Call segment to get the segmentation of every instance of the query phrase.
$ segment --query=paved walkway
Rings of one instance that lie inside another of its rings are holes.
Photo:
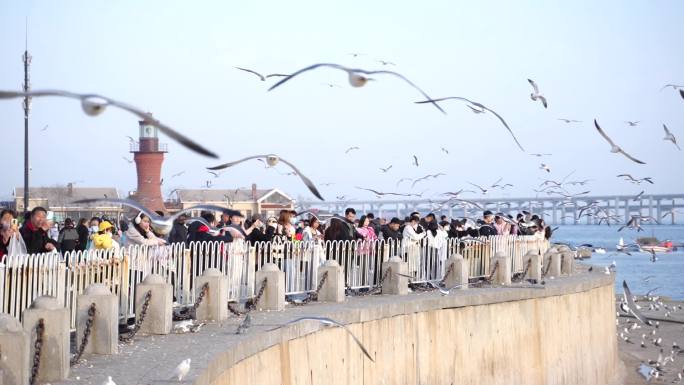
[[[120,354],[113,356],[86,356],[82,362],[73,367],[69,379],[59,383],[79,385],[91,384],[102,385],[110,375],[118,385],[143,385],[177,383],[171,380],[174,368],[184,359],[192,358],[191,371],[182,383],[194,383],[218,356],[236,362],[283,340],[295,338],[318,330],[323,326],[314,322],[306,322],[269,332],[266,331],[296,318],[308,315],[327,316],[343,323],[355,323],[398,315],[438,309],[469,306],[559,295],[574,291],[578,292],[613,283],[613,277],[595,273],[581,274],[570,277],[551,280],[542,288],[533,288],[520,286],[473,289],[459,291],[443,297],[437,292],[412,293],[406,296],[380,295],[364,297],[348,297],[343,304],[315,303],[300,307],[288,306],[282,312],[255,312],[251,313],[253,325],[245,334],[235,335],[236,329],[242,318],[233,316],[225,322],[205,325],[198,333],[174,334],[159,336],[137,336],[131,345],[121,345]],[[232,351],[229,356],[224,355],[228,351]]]

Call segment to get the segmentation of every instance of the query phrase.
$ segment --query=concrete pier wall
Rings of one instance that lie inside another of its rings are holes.
[[[375,364],[366,358],[342,328],[324,328],[315,322],[305,322],[255,337],[216,357],[196,380],[196,384],[226,385],[231,384],[285,384],[289,385],[334,384],[384,385],[407,384],[478,384],[533,385],[537,384],[600,385],[618,383],[620,363],[616,345],[613,277],[594,274],[555,282],[545,289],[497,289],[476,293],[472,290],[445,297],[430,295],[411,295],[412,301],[391,296],[372,307],[344,309],[326,315],[346,323],[375,357]]]

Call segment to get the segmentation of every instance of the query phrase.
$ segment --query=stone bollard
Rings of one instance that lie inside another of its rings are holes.
[[[492,259],[490,265],[492,270],[498,262],[498,266],[495,273],[493,277],[492,283],[502,285],[510,285],[512,276],[511,269],[511,260],[505,253],[501,252],[497,252]]]
[[[267,279],[265,291],[259,302],[255,305],[260,310],[271,310],[280,311],[284,309],[285,303],[285,279],[284,272],[280,271],[276,265],[272,263],[266,263],[256,274],[256,291],[260,290],[262,284],[264,279]]]
[[[318,276],[320,280],[327,272],[327,277],[318,295],[318,301],[323,302],[345,302],[345,292],[344,273],[342,268],[336,260],[332,259],[327,261],[326,261],[324,265],[318,268]]]
[[[468,260],[464,259],[460,254],[453,254],[446,262],[446,269],[452,271],[444,278],[444,284],[446,288],[458,287],[461,289],[468,289],[469,271],[469,265]]]
[[[560,258],[560,254],[556,248],[550,248],[544,255],[544,260],[546,265],[544,267],[544,271],[546,271],[545,277],[557,277],[561,274]]]
[[[228,277],[224,275],[217,269],[211,268],[204,271],[202,275],[196,279],[196,296],[201,295],[202,287],[208,283],[208,289],[201,302],[196,310],[196,319],[200,321],[222,321],[228,319],[228,310],[226,305],[228,301]]]
[[[169,334],[172,328],[172,311],[173,301],[171,284],[167,284],[162,276],[155,274],[150,274],[136,287],[135,296],[135,313],[137,318],[142,317],[142,310],[147,292],[151,290],[151,296],[147,310],[140,328],[140,333],[147,334]]]
[[[382,277],[385,277],[385,273],[387,275],[383,282],[381,289],[382,294],[407,295],[408,293],[408,279],[409,278],[395,274],[397,273],[406,275],[408,272],[408,264],[399,257],[397,256],[392,256],[382,267]],[[387,274],[387,269],[391,269],[391,273]]]
[[[543,257],[537,252],[533,251],[529,251],[525,256],[525,261],[531,261],[526,277],[522,277],[525,278],[535,280],[540,283],[541,279],[543,264]]]
[[[569,250],[561,252],[561,274],[570,275],[574,274],[574,261],[575,253]]]
[[[70,367],[70,322],[69,310],[62,306],[56,298],[51,296],[40,296],[34,300],[30,307],[23,314],[23,322],[24,330],[30,335],[32,339],[37,337],[35,333],[37,325],[42,318],[44,326],[40,359],[40,364],[37,377],[37,383],[56,382],[68,378]]]
[[[117,296],[113,295],[107,286],[103,284],[91,284],[86,289],[84,293],[78,297],[77,322],[77,348],[81,343],[89,316],[88,312],[92,304],[95,304],[95,313],[88,342],[85,347],[84,353],[105,354],[118,354],[118,300]]]
[[[29,383],[29,376],[30,370],[29,366],[30,344],[29,334],[25,332],[20,323],[13,317],[7,314],[0,314],[0,350],[0,380],[0,384],[5,385],[25,385]]]

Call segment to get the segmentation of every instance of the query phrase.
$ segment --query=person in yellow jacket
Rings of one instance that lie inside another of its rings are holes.
[[[102,221],[99,226],[99,230],[97,234],[93,236],[93,240],[94,248],[98,250],[102,249],[106,250],[114,248],[117,252],[119,248],[119,244],[112,238],[113,234],[113,226],[110,222],[106,221]]]

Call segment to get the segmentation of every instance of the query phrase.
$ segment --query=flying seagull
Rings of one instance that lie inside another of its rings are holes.
[[[448,155],[449,153],[449,152],[446,148],[442,147],[441,146],[441,151]]]
[[[245,68],[237,67],[235,67],[236,69],[250,73],[254,74],[255,75],[260,78],[261,81],[266,81],[267,78],[274,77],[285,77],[289,75],[285,74],[279,74],[275,73],[273,74],[263,75],[253,70]]]
[[[533,88],[534,92],[530,94],[530,96],[531,100],[535,101],[540,100],[544,107],[545,108],[547,108],[547,101],[545,97],[539,93],[539,89],[537,84],[532,80],[531,79],[527,79],[530,84]]]
[[[625,280],[623,280],[623,291],[624,289],[623,295],[625,300],[627,304],[627,307],[629,311],[636,319],[645,324],[650,325],[652,324],[651,321],[646,318],[637,308],[630,290]]]
[[[488,189],[486,189],[476,184],[470,182],[466,182],[469,184],[481,190],[481,193],[484,195],[486,195],[488,191]]]
[[[343,329],[351,336],[354,341],[368,358],[374,363],[374,360],[368,351],[361,342],[351,331],[347,326],[341,323],[330,318],[324,317],[307,316],[309,317],[301,317],[294,320],[290,321],[283,325],[273,329],[268,330],[271,331],[290,325],[304,321],[315,321],[321,323],[325,326],[330,326],[339,327]]]
[[[352,146],[354,147],[350,147],[345,150],[345,154],[347,154],[352,151],[355,150],[360,150],[360,148],[356,146]]]
[[[632,127],[637,126],[640,121],[626,121],[624,122],[628,124],[628,125]]]
[[[557,119],[559,120],[569,124],[570,123],[581,123],[581,121],[572,119],[561,118]]]
[[[405,181],[411,181],[414,179],[408,178],[401,178],[401,180],[400,178],[396,184],[397,188],[399,185],[400,184]]]
[[[645,192],[645,190],[642,190],[642,191],[631,199],[634,201],[639,201],[639,200],[643,195]]]
[[[547,153],[533,153],[529,155],[539,157],[547,156],[551,156],[553,154]]]
[[[682,98],[683,100],[684,98],[684,89],[680,89],[679,91],[680,95]]]
[[[314,195],[320,200],[324,200],[316,187],[311,180],[302,174],[293,164],[282,158],[276,155],[272,154],[267,154],[265,155],[256,155],[247,157],[239,160],[208,168],[208,169],[213,171],[225,169],[233,166],[248,160],[260,158],[265,158],[267,164],[272,167],[276,165],[280,161],[281,161],[288,166],[295,172]]]
[[[627,153],[614,143],[600,127],[595,118],[594,123],[596,128],[599,133],[611,146],[611,152],[614,153],[620,153],[627,157],[629,159],[639,164],[645,164],[644,162],[637,159],[633,157]]]
[[[485,113],[485,110],[482,108],[475,108],[468,104],[466,106],[475,114],[480,114]]]
[[[388,172],[393,166],[391,165],[387,166],[389,167],[384,168],[380,167],[380,170],[384,173]]]
[[[133,162],[133,160],[131,160],[126,157],[123,157],[122,155],[122,159],[123,159],[130,164],[134,163]]]
[[[416,102],[414,103],[420,104],[429,103],[433,103],[446,100],[458,100],[463,101],[479,108],[490,112],[497,117],[506,128],[509,132],[520,149],[524,151],[523,147],[521,145],[518,141],[515,135],[511,129],[506,122],[498,113],[491,109],[478,102],[473,101],[464,97],[459,97],[447,97]]]
[[[640,184],[645,181],[651,184],[654,184],[653,180],[652,182],[652,177],[646,177],[638,179],[634,178],[631,174],[620,174],[616,176],[619,177],[625,178],[625,180],[629,180],[631,182],[636,184]]]
[[[413,160],[412,164],[417,167],[419,166],[419,162],[417,156],[415,155],[413,155]]]
[[[364,86],[369,80],[375,80],[366,76],[367,75],[391,75],[400,78],[422,94],[425,98],[430,99],[430,98],[425,92],[404,76],[396,72],[383,70],[370,71],[362,69],[350,68],[338,64],[330,63],[317,63],[299,70],[281,80],[268,89],[271,91],[289,80],[302,73],[322,67],[327,67],[345,71],[348,75],[348,79],[351,86],[356,88]],[[445,114],[445,112],[435,101],[430,102],[441,112]]]
[[[551,171],[550,167],[547,165],[543,163],[542,162],[539,168],[547,172],[548,173],[552,172]]]
[[[175,174],[174,174],[171,176],[172,178],[180,176],[184,174],[185,172],[186,171],[183,171],[179,172]]]
[[[190,213],[197,210],[214,211],[222,211],[230,215],[240,215],[239,211],[227,209],[223,207],[212,205],[199,205],[184,209],[171,216],[163,217],[146,208],[136,201],[129,199],[107,198],[101,199],[85,199],[74,201],[75,204],[86,204],[98,202],[106,202],[116,204],[120,204],[134,209],[141,212],[150,218],[151,226],[159,233],[163,235],[168,234],[171,230],[175,220],[181,215]],[[188,218],[185,223],[201,222],[201,218]]]
[[[677,149],[681,151],[681,149],[677,143],[675,136],[672,134],[666,126],[664,123],[663,125],[665,133],[665,138],[664,136],[663,140],[670,141],[677,147]]]
[[[129,112],[151,125],[156,127],[171,138],[187,148],[202,155],[214,158],[219,158],[216,154],[210,151],[168,126],[155,119],[151,114],[143,111],[133,106],[96,94],[81,94],[60,90],[41,90],[28,92],[0,91],[0,99],[6,99],[30,97],[48,97],[52,96],[76,99],[80,100],[82,108],[85,114],[93,117],[100,114],[109,106],[113,106]]]
[[[395,66],[396,64],[392,62],[383,60],[377,60],[377,62],[382,64],[383,65],[390,65]]]
[[[673,88],[673,90],[683,89],[684,87],[684,85],[667,84],[663,86],[660,91],[664,90],[664,89],[669,87]]]
[[[447,175],[443,173],[438,173],[436,174],[429,174],[423,177],[413,180],[411,187],[412,188],[419,182],[425,180],[429,178],[437,178],[440,176]]]
[[[403,196],[408,197],[417,195],[415,194],[408,194],[389,192],[380,192],[376,190],[372,189],[355,186],[355,188],[362,190],[368,191],[373,193],[377,196],[380,197],[385,195],[398,196]]]

